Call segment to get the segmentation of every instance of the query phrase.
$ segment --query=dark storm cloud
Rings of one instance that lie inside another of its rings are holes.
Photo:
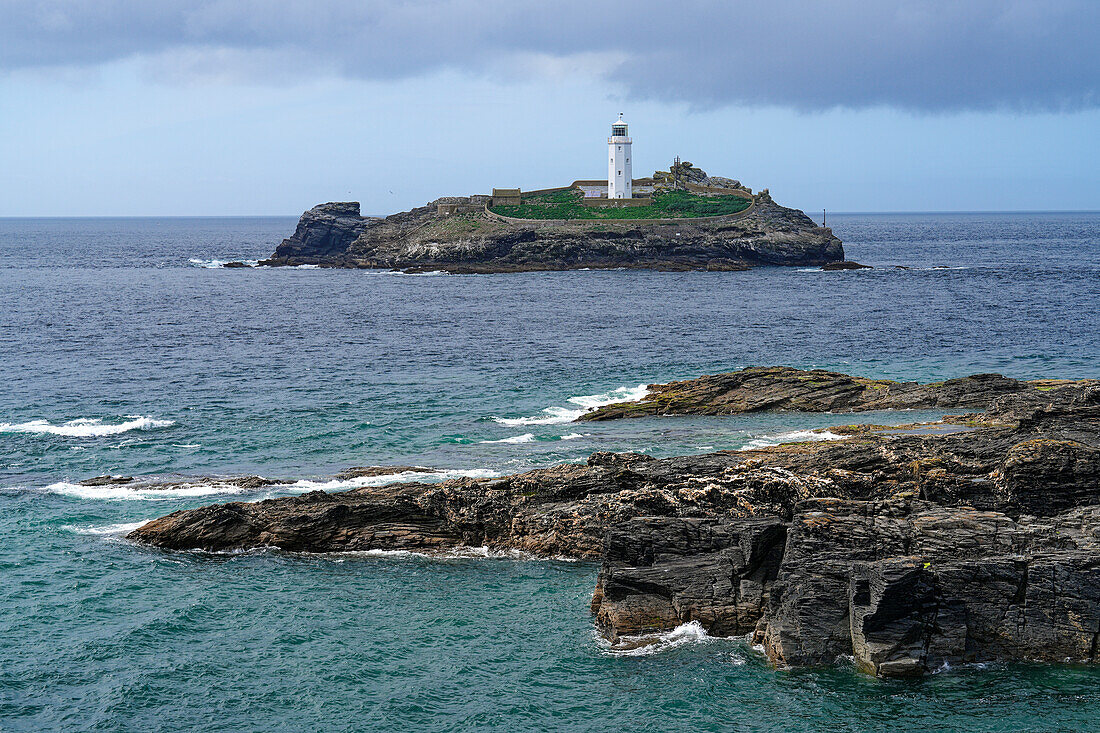
[[[562,67],[533,64],[532,59],[571,59],[592,73],[622,84],[632,96],[710,106],[733,104],[778,105],[808,110],[883,105],[930,111],[1009,109],[1032,112],[1100,107],[1100,3],[1096,0],[871,0],[722,2],[715,0],[597,2],[572,0],[531,3],[520,0],[429,0],[395,2],[300,0],[0,0],[0,69],[93,65],[131,57],[156,58],[161,68],[172,60],[208,57],[216,64],[241,65],[254,77],[268,67],[274,84],[287,67],[371,79],[395,79],[443,69],[513,76]]]

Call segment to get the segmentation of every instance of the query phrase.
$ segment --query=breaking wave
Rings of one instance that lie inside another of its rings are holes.
[[[68,482],[57,482],[35,490],[75,498],[112,501],[158,501],[219,495],[250,494],[249,501],[316,491],[337,491],[396,483],[421,481],[431,483],[458,478],[490,478],[498,476],[497,472],[484,469],[467,470],[445,470],[425,472],[405,472],[394,474],[323,481],[305,480],[267,485],[260,488],[239,486],[228,480],[217,480],[146,483],[136,482],[121,485],[89,486]],[[24,491],[26,487],[9,487],[3,491]]]
[[[327,491],[340,490],[386,485],[391,483],[424,482],[430,483],[460,478],[493,478],[499,476],[498,472],[485,469],[472,469],[468,470],[444,470],[424,472],[407,472],[377,476],[361,477],[343,480],[337,479],[325,481],[301,480],[287,485],[267,487],[273,489],[277,489],[279,493],[312,491],[317,490]]]
[[[735,638],[724,638],[710,636],[698,621],[691,621],[664,632],[631,636],[623,636],[613,645],[596,632],[597,642],[607,654],[615,656],[625,656],[638,657],[664,653],[680,647],[709,644],[716,642],[734,642],[735,646],[728,654],[729,663],[733,666],[744,666],[749,660],[751,653],[742,640]]]
[[[128,533],[153,520],[147,519],[135,522],[122,523],[100,526],[90,526],[84,527],[72,525],[63,525],[61,529],[78,534],[102,536],[120,536]]]
[[[144,487],[140,484],[130,485],[87,486],[68,482],[58,482],[44,487],[40,490],[48,493],[77,498],[95,500],[126,500],[161,501],[174,499],[199,497],[212,495],[241,493],[248,491],[238,486],[214,482],[208,483],[180,483],[165,487]]]
[[[648,384],[641,384],[634,387],[621,387],[605,393],[570,397],[566,401],[578,407],[551,406],[543,409],[541,414],[529,417],[511,418],[493,417],[494,421],[507,426],[543,425],[567,423],[573,421],[590,410],[605,405],[623,402],[631,402],[643,399],[648,393]]]
[[[77,419],[56,426],[45,420],[36,420],[18,424],[8,423],[0,423],[0,433],[27,433],[48,434],[69,437],[96,437],[120,434],[133,430],[144,430],[171,426],[175,424],[173,420],[160,420],[142,416],[128,415],[125,422],[117,424],[103,424],[100,419]]]
[[[656,654],[687,645],[708,643],[716,639],[709,636],[698,621],[691,621],[664,632],[632,636],[623,636],[614,644],[601,639],[602,645],[608,653],[618,656],[644,656]]]
[[[764,436],[750,441],[739,450],[749,450],[778,445],[784,443],[810,441],[821,441],[844,440],[847,436],[837,434],[825,431],[797,430],[772,436]]]
[[[533,442],[535,441],[535,437],[533,433],[527,433],[525,434],[497,440],[486,440],[478,441],[482,444],[516,444]]]
[[[230,262],[240,262],[250,267],[256,267],[260,264],[258,260],[225,260],[215,259],[205,260],[193,258],[188,260],[191,266],[206,269],[215,269],[222,268]]]

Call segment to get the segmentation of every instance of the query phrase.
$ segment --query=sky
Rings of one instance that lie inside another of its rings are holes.
[[[542,188],[605,175],[606,136],[620,111],[630,124],[636,177],[667,167],[676,154],[712,174],[731,177],[805,211],[903,211],[1099,210],[1100,201],[1100,0],[752,0],[634,0],[630,2],[485,0],[0,0],[0,216],[294,215],[324,200],[358,200],[366,214],[392,213],[447,195],[486,193],[493,187]]]

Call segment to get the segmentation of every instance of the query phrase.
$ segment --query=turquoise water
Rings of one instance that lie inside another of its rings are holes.
[[[857,675],[843,659],[831,669],[776,673],[741,640],[714,640],[684,628],[646,655],[611,653],[595,638],[587,607],[597,568],[590,564],[508,557],[331,556],[169,554],[132,546],[119,538],[126,526],[179,508],[309,490],[351,464],[416,463],[450,474],[489,475],[579,459],[596,450],[640,450],[666,455],[776,442],[850,417],[784,415],[574,424],[565,421],[586,405],[629,394],[641,384],[764,363],[819,366],[872,376],[936,379],[986,370],[1018,376],[1096,377],[1100,363],[1100,214],[838,216],[831,222],[853,260],[915,268],[831,273],[776,268],[740,273],[575,272],[488,276],[419,276],[319,270],[227,270],[204,267],[216,260],[259,259],[293,227],[293,219],[0,220],[0,603],[0,730],[467,730],[508,729],[861,730],[878,728],[1084,730],[1100,715],[1100,672],[1084,668],[1013,667],[949,670],[921,682],[884,682]],[[75,487],[73,481],[107,472],[150,477],[257,473],[289,482],[261,493],[141,492]],[[905,412],[864,416],[865,420],[907,422],[936,414]]]

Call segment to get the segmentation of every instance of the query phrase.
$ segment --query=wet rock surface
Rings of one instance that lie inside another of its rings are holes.
[[[459,201],[456,196],[383,218],[362,217],[357,202],[321,204],[304,213],[293,236],[285,239],[262,265],[318,265],[326,267],[398,269],[412,272],[442,270],[457,273],[483,273],[596,268],[634,268],[679,271],[689,270],[738,271],[757,265],[819,265],[844,260],[842,244],[828,228],[820,227],[802,212],[776,204],[767,193],[757,194],[753,210],[742,218],[660,224],[610,220],[577,220],[561,223],[504,221],[467,202],[465,214],[439,214],[438,204]]]
[[[97,487],[128,484],[134,481],[134,477],[128,476],[102,475],[79,481],[78,485],[89,487]]]
[[[860,669],[882,676],[918,676],[947,664],[1009,660],[1096,662],[1100,637],[1100,389],[1095,381],[1026,383],[1008,390],[1004,377],[957,380],[947,393],[958,405],[985,402],[984,411],[929,425],[902,427],[849,426],[843,440],[786,444],[769,448],[660,459],[638,454],[594,453],[586,465],[568,464],[495,479],[458,479],[435,484],[410,483],[183,510],[152,521],[128,535],[134,541],[168,549],[231,550],[266,547],[313,552],[394,549],[434,552],[462,546],[482,546],[602,561],[591,606],[598,626],[613,643],[697,621],[713,635],[752,635],[777,666],[831,665],[840,655],[852,655]]]

